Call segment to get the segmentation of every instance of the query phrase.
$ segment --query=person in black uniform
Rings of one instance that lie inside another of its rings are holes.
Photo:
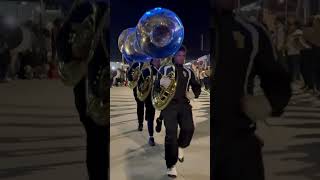
[[[153,135],[154,135],[154,123],[155,113],[155,109],[153,106],[152,101],[151,90],[149,94],[147,97],[144,102],[145,107],[146,111],[145,114],[147,122],[148,128],[149,137],[149,141],[148,142],[150,146],[155,146],[155,143]],[[141,76],[147,77],[148,76],[152,73],[152,76],[156,76],[159,68],[160,68],[160,59],[152,59],[150,63],[150,69],[148,68],[143,69],[142,72]],[[138,85],[140,85],[143,81],[144,78],[140,78],[138,82]],[[151,70],[152,72],[149,71]]]
[[[137,87],[134,87],[133,92],[135,100],[137,104],[137,108],[138,124],[138,131],[142,131],[143,130],[144,112],[144,102],[139,100],[137,96]],[[143,64],[142,62],[133,62],[128,71],[128,75],[127,76],[129,81],[138,81],[139,79],[139,77],[138,76],[134,77],[133,74],[133,70],[137,68],[141,71]]]
[[[109,63],[104,59],[109,57],[108,53],[105,48],[109,46],[109,39],[103,39],[108,37],[108,23],[106,22],[103,38],[99,39],[95,49],[94,50],[94,54],[88,66],[88,73],[75,85],[73,89],[75,104],[80,117],[80,119],[85,129],[87,136],[87,145],[86,162],[88,174],[90,180],[104,180],[108,179],[109,175],[109,125],[102,125],[95,122],[87,113],[88,107],[87,109],[88,86],[92,87],[93,91],[93,94],[98,94],[95,89],[99,89],[96,86],[102,85],[99,83],[92,84],[100,77],[99,71],[105,68],[109,68]],[[57,37],[57,54],[60,61],[69,62],[74,61],[74,52],[71,48],[71,45],[68,37],[71,36],[70,27],[73,23],[77,24],[82,22],[88,15],[92,13],[92,9],[88,2],[84,2],[77,7],[71,14],[69,19],[63,24]],[[96,17],[97,22],[99,22],[108,9],[109,5],[107,1],[97,2],[97,11],[98,13]],[[86,59],[81,58],[76,61],[86,61]],[[105,121],[109,121],[109,119],[105,119]]]
[[[165,143],[165,157],[167,169],[167,175],[174,178],[177,176],[177,172],[175,166],[178,160],[181,162],[184,162],[183,149],[189,146],[193,136],[194,130],[194,124],[192,114],[192,106],[190,105],[190,101],[187,96],[187,90],[190,84],[191,85],[195,98],[198,98],[201,92],[201,86],[196,79],[194,74],[192,70],[185,67],[184,66],[186,55],[186,50],[184,46],[182,46],[175,55],[173,59],[174,69],[171,66],[171,70],[176,72],[177,78],[177,85],[175,94],[173,98],[165,109],[161,113],[163,117],[166,130]],[[171,82],[169,78],[165,76],[161,76],[159,81],[155,81],[155,88],[158,88],[160,85],[167,88]],[[178,124],[180,128],[179,136],[177,136],[178,128]],[[170,72],[170,68],[169,67],[166,72]]]
[[[290,78],[282,66],[277,62],[273,47],[267,32],[261,25],[243,19],[234,14],[233,10],[236,6],[237,0],[215,0],[214,19],[214,27],[213,38],[214,46],[212,50],[215,52],[214,60],[216,65],[213,78],[213,93],[211,97],[212,106],[211,110],[212,126],[211,132],[212,132],[211,142],[212,146],[212,175],[214,180],[232,180],[236,179],[255,180],[265,180],[264,169],[261,150],[264,142],[255,134],[256,124],[243,109],[246,102],[242,100],[253,92],[247,92],[249,75],[254,72],[260,79],[260,83],[265,95],[271,106],[273,116],[280,116],[284,109],[287,105],[291,96],[290,82]]]

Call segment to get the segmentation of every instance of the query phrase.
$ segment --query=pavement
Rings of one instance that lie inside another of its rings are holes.
[[[81,124],[73,102],[72,88],[66,87],[59,81],[37,80],[19,80],[8,83],[1,83],[0,88],[0,180],[7,180],[88,180],[85,163],[86,147],[86,137],[84,129]]]
[[[111,126],[110,133],[111,143],[110,145],[111,149],[110,153],[111,157],[111,179],[128,180],[165,180],[169,179],[166,174],[166,167],[164,157],[164,146],[165,130],[163,126],[161,133],[155,133],[154,137],[155,137],[156,146],[152,147],[147,144],[148,139],[147,122],[144,122],[144,128],[143,132],[137,131],[138,122],[136,112],[136,103],[134,99],[132,90],[125,87],[115,87],[111,89]],[[185,157],[185,161],[182,163],[177,162],[178,180],[210,180],[210,123],[209,119],[210,97],[204,93],[197,99],[191,101],[193,108],[193,115],[195,126],[195,133],[190,146],[184,151]],[[157,112],[155,117],[159,117],[159,112]]]
[[[266,124],[262,122],[258,122],[258,134],[265,140],[265,146],[263,150],[266,175],[266,180],[320,180],[320,101],[318,100],[310,94],[297,94],[292,97],[291,102],[285,111],[285,112],[281,118],[269,118]]]
[[[72,88],[66,87],[59,81],[36,80],[28,81],[19,80],[0,84],[0,179],[9,180],[58,180],[88,180],[85,163],[85,150],[86,136],[73,102]],[[294,95],[282,118],[269,118],[266,123],[258,121],[258,134],[264,139],[265,143],[263,150],[266,175],[266,180],[320,180],[320,102],[308,93]],[[150,147],[147,143],[148,136],[145,121],[144,132],[137,132],[136,108],[132,93],[129,88],[117,87],[111,89],[111,125],[110,129],[111,145],[111,180],[164,180],[168,179],[165,174],[166,170],[164,158],[164,133],[155,133],[156,147]],[[193,115],[196,126],[196,131],[191,145],[185,152],[185,162],[176,166],[180,176],[176,179],[199,180],[209,179],[210,160],[209,147],[209,132],[210,128],[209,113],[209,96],[205,94],[193,103]]]

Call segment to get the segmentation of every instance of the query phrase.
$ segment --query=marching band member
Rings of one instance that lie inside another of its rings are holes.
[[[154,127],[155,109],[152,103],[151,91],[149,91],[145,100],[144,101],[145,108],[146,110],[145,114],[148,127],[149,139],[148,144],[151,146],[155,146],[155,143],[153,135],[154,133]],[[155,79],[154,76],[156,76],[159,68],[160,68],[160,59],[152,59],[150,63],[150,66],[141,70],[142,71],[141,76],[139,80],[138,85],[143,85],[144,81],[145,78],[150,75],[151,77],[151,78]],[[153,83],[151,83],[150,86],[153,86]]]
[[[144,102],[138,99],[137,94],[137,87],[134,87],[133,90],[134,97],[137,105],[137,109],[138,125],[138,131],[142,131],[143,129],[144,111]],[[141,62],[136,62],[132,63],[128,71],[127,78],[128,76],[128,81],[132,82],[136,82],[138,81],[140,76],[134,73],[136,72],[133,71],[141,71],[142,67],[143,67],[143,63]]]
[[[256,119],[252,118],[255,112],[250,112],[247,110],[256,111],[265,111],[260,114],[268,116],[269,113],[274,115],[280,116],[289,101],[291,95],[290,80],[288,75],[282,66],[277,62],[271,41],[266,31],[262,25],[243,19],[232,12],[237,6],[237,0],[215,0],[215,9],[213,11],[215,19],[214,33],[215,41],[214,47],[215,55],[215,65],[213,85],[213,90],[211,114],[213,125],[211,130],[214,136],[211,137],[213,150],[213,179],[220,180],[247,179],[245,180],[265,180],[262,153],[263,141],[255,134],[256,126]],[[263,89],[265,96],[263,101],[254,104],[250,103],[251,96],[247,89],[248,85],[249,77],[252,72],[258,75],[261,81],[261,88]],[[265,110],[270,108],[270,112]],[[255,108],[257,105],[259,109]]]
[[[167,169],[167,175],[173,178],[177,177],[177,172],[175,166],[178,160],[182,163],[184,160],[183,149],[189,146],[193,136],[194,130],[194,124],[192,114],[192,106],[190,105],[190,101],[187,96],[187,90],[189,85],[191,85],[195,98],[198,98],[201,92],[201,86],[195,77],[193,71],[183,66],[186,56],[186,49],[182,46],[176,53],[172,61],[174,65],[174,69],[170,69],[175,72],[177,76],[177,84],[175,93],[173,98],[165,109],[163,109],[161,113],[163,117],[166,130],[165,143],[165,157]],[[161,86],[167,88],[171,81],[168,76],[162,76],[159,81],[155,81],[155,88],[159,88]],[[167,70],[173,66],[166,66],[161,68],[167,69]],[[178,124],[180,128],[180,133],[177,137],[178,128]]]
[[[89,89],[90,88],[96,96],[96,90],[100,87],[105,86],[98,82],[105,72],[104,70],[109,66],[105,58],[109,58],[106,50],[109,46],[108,41],[110,40],[102,38],[106,36],[108,27],[104,17],[107,17],[108,5],[107,1],[95,2],[97,9],[95,16],[91,20],[97,21],[100,27],[93,27],[99,29],[93,32],[94,35],[101,38],[96,40],[97,44],[94,48],[91,45],[92,38],[80,38],[82,41],[74,41],[71,28],[77,28],[77,25],[83,22],[89,22],[85,20],[93,14],[93,8],[89,2],[80,3],[79,1],[75,1],[74,9],[70,10],[70,16],[67,16],[66,20],[63,24],[58,34],[56,43],[58,59],[69,67],[71,69],[60,69],[60,75],[64,82],[72,81],[75,104],[80,117],[80,119],[85,129],[87,137],[87,145],[86,162],[88,174],[90,180],[104,180],[108,179],[109,159],[109,128],[107,116],[107,112],[103,110],[102,119],[96,120],[91,114],[90,116],[88,99]],[[88,71],[83,74],[80,72],[81,67],[76,65],[80,63],[83,63]],[[80,81],[71,80],[70,76],[63,76],[67,73],[80,77]],[[89,64],[86,64],[88,60],[91,51],[94,52]],[[103,25],[105,32],[99,32],[101,23]],[[78,29],[81,37],[83,29]],[[100,99],[106,101],[105,96]],[[86,34],[90,36],[91,31]],[[107,93],[103,92],[101,93],[104,95]]]

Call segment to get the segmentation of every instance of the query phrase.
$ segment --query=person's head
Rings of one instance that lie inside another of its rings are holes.
[[[179,64],[181,65],[185,63],[186,55],[187,50],[186,49],[184,46],[181,46],[179,50],[178,50],[174,56],[174,57],[173,59],[175,64]]]
[[[160,59],[155,58],[151,60],[151,64],[157,68],[159,68],[161,63],[161,59]]]
[[[232,11],[237,7],[238,1],[236,0],[215,0],[216,9],[226,11]]]

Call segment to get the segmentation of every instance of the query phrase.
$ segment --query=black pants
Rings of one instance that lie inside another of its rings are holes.
[[[136,103],[137,103],[137,111],[138,121],[139,125],[142,125],[143,124],[144,116],[144,102],[139,100],[137,96],[137,88],[134,88],[133,91]]]
[[[94,123],[92,119],[86,115],[86,88],[85,79],[83,79],[75,86],[74,91],[75,101],[76,107],[80,116],[80,120],[84,126],[87,136],[87,156],[86,161],[89,178],[91,180],[104,180],[108,179],[109,167],[109,127],[105,126],[100,126]]]
[[[314,47],[313,50],[313,68],[312,72],[314,88],[318,90],[320,90],[320,69],[319,71],[320,65],[320,47]]]
[[[145,102],[139,100],[137,96],[137,90],[135,87],[134,92],[134,96],[137,103],[137,109],[138,121],[139,125],[141,125],[143,124],[144,114],[145,116],[145,120],[147,121],[148,127],[149,136],[153,136],[154,132],[154,124],[155,110],[152,104],[151,95],[150,95],[146,98]],[[143,111],[146,110],[145,112]]]
[[[167,167],[170,168],[175,165],[178,159],[178,147],[185,148],[189,146],[193,136],[194,132],[194,126],[192,114],[192,106],[188,103],[175,103],[171,102],[166,109],[163,110],[162,113],[164,120],[164,124],[166,129],[165,144],[165,158]],[[180,126],[180,132],[179,137],[177,137],[178,125]]]
[[[289,70],[291,77],[291,81],[294,82],[297,80],[299,80],[300,74],[300,55],[289,55],[288,58],[288,64]]]
[[[313,64],[312,59],[312,49],[306,49],[301,51],[301,72],[303,79],[305,83],[305,87],[309,88],[307,89],[311,89],[313,88],[312,77]]]
[[[0,63],[0,80],[4,80],[6,78],[9,68],[9,64],[4,63]]]
[[[153,136],[154,132],[154,125],[155,113],[155,109],[152,104],[151,95],[150,95],[146,98],[145,102],[146,114],[146,120],[147,120],[149,136]]]
[[[277,55],[278,57],[277,61],[281,64],[286,71],[289,72],[288,64],[287,59],[288,57],[280,51],[277,51]]]
[[[203,80],[204,84],[206,90],[209,90],[210,85],[210,81],[209,77],[205,77]]]
[[[261,149],[262,147],[261,143],[254,134],[250,134],[250,135],[238,137],[238,139],[231,142],[226,146],[222,145],[216,141],[214,148],[214,155],[212,165],[213,170],[212,175],[214,180],[264,180],[264,169]]]

